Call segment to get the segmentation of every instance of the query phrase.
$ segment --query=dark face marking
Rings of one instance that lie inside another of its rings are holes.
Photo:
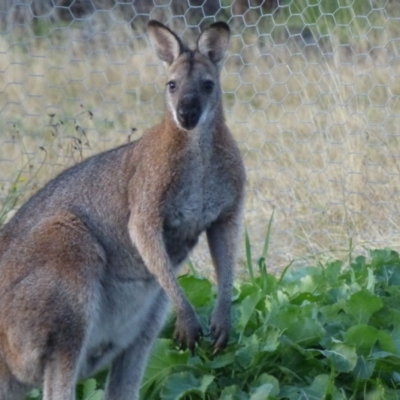
[[[194,66],[195,60],[194,54],[195,55],[194,51],[189,50],[187,59],[188,67],[188,75],[190,76],[192,74]]]

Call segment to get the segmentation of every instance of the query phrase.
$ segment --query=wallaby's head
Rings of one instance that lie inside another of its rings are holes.
[[[175,122],[181,129],[192,130],[206,121],[212,121],[217,113],[221,112],[220,104],[221,100],[221,93],[219,77],[221,63],[229,44],[230,32],[228,25],[222,21],[214,23],[200,34],[195,49],[189,49],[176,34],[158,21],[151,20],[148,25],[148,32],[154,48],[159,58],[166,63],[168,68],[167,75],[166,102]]]

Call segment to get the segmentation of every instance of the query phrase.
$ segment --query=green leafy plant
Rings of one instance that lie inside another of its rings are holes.
[[[307,266],[297,269],[285,269],[280,277],[267,273],[264,253],[257,263],[259,274],[249,271],[250,281],[235,285],[233,313],[234,329],[228,348],[220,354],[211,357],[209,338],[205,338],[199,347],[196,356],[191,358],[188,353],[177,350],[171,338],[173,322],[169,325],[157,343],[146,373],[141,395],[146,399],[362,399],[400,399],[400,259],[397,253],[388,249],[370,251],[369,257],[359,255],[346,267],[342,261],[335,261],[316,266]],[[181,279],[181,284],[195,302],[204,322],[214,300],[214,290],[200,278],[186,276]],[[251,257],[250,241],[246,240],[249,269]],[[201,293],[201,300],[195,293]]]

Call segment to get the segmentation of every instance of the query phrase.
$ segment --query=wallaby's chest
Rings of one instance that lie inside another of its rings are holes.
[[[194,231],[203,230],[217,218],[230,205],[233,200],[233,195],[228,181],[219,176],[218,170],[208,169],[204,169],[196,173],[184,175],[180,182],[178,182],[169,195],[165,208],[165,221],[168,226],[178,228],[183,235],[186,231],[196,230]]]
[[[167,249],[172,259],[178,263],[182,261],[197,242],[199,235],[205,230],[227,210],[231,206],[234,201],[234,191],[231,183],[221,165],[212,166],[184,171],[184,172],[169,194],[165,204],[164,219],[164,238]]]

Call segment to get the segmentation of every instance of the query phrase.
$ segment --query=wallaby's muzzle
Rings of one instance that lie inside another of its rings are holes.
[[[194,129],[197,125],[199,121],[202,111],[202,107],[200,102],[198,98],[194,97],[185,98],[180,101],[178,105],[178,111],[177,115],[178,117],[178,121],[182,128],[189,130]]]

